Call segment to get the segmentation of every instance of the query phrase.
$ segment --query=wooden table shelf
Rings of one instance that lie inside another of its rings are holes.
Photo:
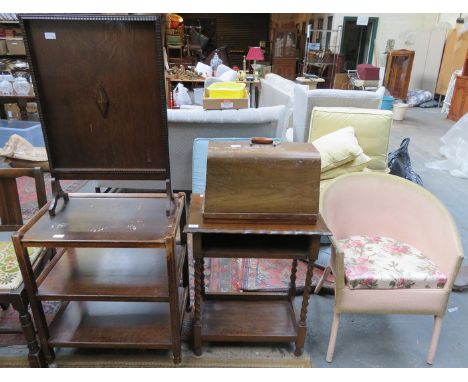
[[[254,234],[231,234],[229,235],[215,235],[205,236],[202,244],[202,248],[204,257],[227,258],[233,257],[240,258],[248,258],[252,257],[252,252],[255,252],[257,258],[278,258],[280,259],[307,258],[310,244],[308,236],[287,236],[285,235],[271,236],[266,241],[264,235]]]
[[[86,300],[91,301],[150,301],[169,302],[169,296],[165,250],[159,248],[153,249],[143,248],[133,249],[111,248],[68,248],[59,252],[51,263],[45,269],[38,280],[38,287],[37,297],[41,300],[74,301]],[[176,249],[177,279],[181,279],[186,252],[186,247],[178,245]]]
[[[201,315],[201,334],[203,339],[207,341],[222,341],[243,342],[247,341],[264,342],[288,342],[295,341],[297,334],[297,325],[293,308],[291,302],[285,299],[261,301],[223,300],[206,299],[203,303]]]
[[[104,302],[74,301],[69,303],[65,303],[49,327],[50,333],[49,343],[53,346],[62,347],[141,348],[163,349],[171,348],[172,342],[171,317],[168,304],[148,302]],[[183,314],[184,304],[184,296],[187,297],[187,289],[179,288],[180,306],[181,314]]]

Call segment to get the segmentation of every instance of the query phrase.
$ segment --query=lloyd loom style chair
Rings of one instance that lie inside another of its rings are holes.
[[[433,315],[435,320],[426,363],[433,364],[442,323],[452,286],[463,259],[463,250],[455,224],[446,208],[428,191],[416,184],[396,176],[376,173],[358,173],[337,177],[322,194],[321,211],[326,222],[332,233],[332,263],[316,287],[317,293],[331,268],[336,280],[334,315],[326,361],[332,361],[341,313],[390,314],[412,314]]]
[[[46,364],[37,342],[35,330],[27,308],[29,303],[26,292],[23,286],[23,279],[17,261],[14,246],[8,235],[4,234],[0,243],[0,303],[2,310],[6,310],[10,304],[19,314],[21,325],[21,330],[0,328],[0,333],[23,333],[29,350],[28,358],[31,367],[39,367]],[[1,220],[0,231],[7,231],[12,232],[17,230],[23,225],[23,221],[16,182],[16,178],[23,176],[31,177],[35,179],[36,192],[39,209],[47,203],[43,174],[40,168],[26,169],[19,169],[1,168],[0,173],[0,214]],[[49,257],[50,252],[36,247],[34,251],[30,251],[29,256],[36,272],[40,270]]]

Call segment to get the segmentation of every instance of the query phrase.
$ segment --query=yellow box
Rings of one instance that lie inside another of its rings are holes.
[[[246,89],[244,89],[242,98],[212,98],[208,97],[208,89],[206,89],[203,99],[203,108],[206,110],[215,110],[238,109],[244,109],[249,107],[249,102],[248,93]]]
[[[236,99],[245,97],[245,87],[246,87],[245,83],[231,82],[215,82],[208,87],[209,98],[216,98],[218,99],[223,98]]]

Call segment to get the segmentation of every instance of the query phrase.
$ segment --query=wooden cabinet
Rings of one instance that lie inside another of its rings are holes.
[[[385,86],[392,96],[398,99],[406,100],[408,91],[415,51],[403,50],[392,51],[388,54],[385,75],[385,79],[384,84]]]
[[[468,113],[468,76],[458,76],[455,83],[455,86],[451,102],[448,118],[454,121],[456,121],[461,118],[464,114]]]
[[[463,68],[462,75],[458,76],[455,82],[455,85],[448,116],[449,119],[456,121],[462,117],[466,113],[468,113],[468,49],[465,56],[465,60]]]
[[[297,73],[297,33],[295,28],[286,28],[282,29],[276,29],[274,32],[272,62],[272,72],[290,80],[295,80]]]

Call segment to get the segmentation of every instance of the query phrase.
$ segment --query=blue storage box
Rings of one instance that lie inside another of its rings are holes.
[[[11,135],[16,134],[24,138],[34,146],[39,147],[44,147],[45,145],[40,122],[30,121],[8,120],[0,120],[0,147],[3,147],[10,137]]]
[[[390,96],[383,96],[383,97],[380,109],[385,110],[392,110],[393,108],[394,97]]]

